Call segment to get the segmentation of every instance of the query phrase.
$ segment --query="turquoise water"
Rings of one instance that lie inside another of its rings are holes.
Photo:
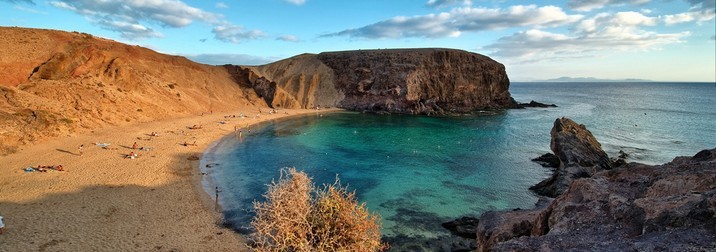
[[[632,161],[654,164],[668,162],[675,156],[692,155],[702,149],[716,147],[716,84],[656,83],[513,83],[510,90],[514,98],[521,102],[537,101],[558,104],[558,108],[537,108],[478,113],[474,115],[455,117],[436,117],[350,113],[332,113],[321,116],[307,116],[266,123],[252,128],[252,133],[239,138],[229,135],[207,151],[203,162],[213,167],[204,169],[209,175],[204,187],[218,186],[223,190],[221,203],[226,218],[240,231],[246,231],[251,217],[251,201],[264,199],[260,196],[282,167],[296,167],[312,176],[316,184],[332,183],[337,175],[344,184],[355,190],[360,201],[366,202],[369,209],[382,215],[384,236],[429,239],[449,235],[439,224],[464,215],[477,216],[485,211],[532,207],[538,198],[527,189],[550,175],[550,171],[529,160],[549,151],[549,132],[556,117],[567,116],[588,127],[612,157],[621,149],[632,155]]]

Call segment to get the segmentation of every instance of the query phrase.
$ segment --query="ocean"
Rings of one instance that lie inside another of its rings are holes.
[[[246,232],[251,219],[251,202],[262,200],[268,184],[277,179],[283,167],[295,167],[308,173],[317,185],[334,182],[337,176],[344,185],[355,191],[359,201],[366,202],[368,209],[382,215],[383,235],[387,240],[422,240],[439,239],[450,235],[439,224],[463,216],[477,217],[485,211],[533,207],[538,197],[527,188],[550,176],[551,171],[529,160],[550,151],[550,131],[555,118],[566,117],[585,125],[595,136],[610,157],[615,157],[621,149],[630,155],[629,161],[650,164],[666,163],[676,156],[690,156],[701,150],[716,147],[716,85],[712,83],[511,83],[511,95],[519,102],[535,101],[559,105],[555,108],[534,108],[493,111],[478,111],[470,115],[446,117],[399,115],[379,115],[350,112],[328,113],[322,116],[306,116],[270,122],[255,126],[241,138],[231,135],[217,142],[206,151],[202,166],[206,174],[203,187],[212,195],[216,186],[222,189],[220,205],[226,220],[239,232]]]

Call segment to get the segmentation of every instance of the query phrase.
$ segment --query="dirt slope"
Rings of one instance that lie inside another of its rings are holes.
[[[225,68],[199,64],[182,57],[161,54],[146,48],[128,45],[82,33],[20,28],[0,27],[0,80],[0,155],[15,152],[20,145],[41,141],[49,137],[66,135],[107,126],[239,109],[244,107],[265,106],[265,102],[257,97],[253,89],[238,85]]]

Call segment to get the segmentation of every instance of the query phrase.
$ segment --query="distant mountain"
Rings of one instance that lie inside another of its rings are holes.
[[[638,79],[602,79],[591,77],[561,77],[557,78],[544,80],[537,81],[540,82],[653,82],[652,80]]]

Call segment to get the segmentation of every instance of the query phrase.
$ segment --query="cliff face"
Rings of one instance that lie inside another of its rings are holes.
[[[393,49],[391,50],[369,50],[334,52],[328,52],[315,55],[306,54],[251,69],[276,85],[274,92],[264,93],[264,97],[273,96],[269,104],[277,107],[308,108],[317,106],[338,107],[352,110],[380,112],[421,114],[444,114],[469,112],[477,109],[514,107],[515,105],[508,90],[509,81],[503,65],[485,56],[458,50],[446,49]],[[254,83],[258,90],[267,90],[262,83]]]
[[[160,54],[145,48],[123,44],[86,34],[47,30],[0,27],[0,69],[3,73],[0,77],[0,155],[16,151],[19,145],[35,142],[45,138],[65,135],[101,127],[189,115],[212,111],[235,110],[250,104],[262,104],[251,87],[242,87],[235,82],[225,68],[198,64],[181,57]]]

